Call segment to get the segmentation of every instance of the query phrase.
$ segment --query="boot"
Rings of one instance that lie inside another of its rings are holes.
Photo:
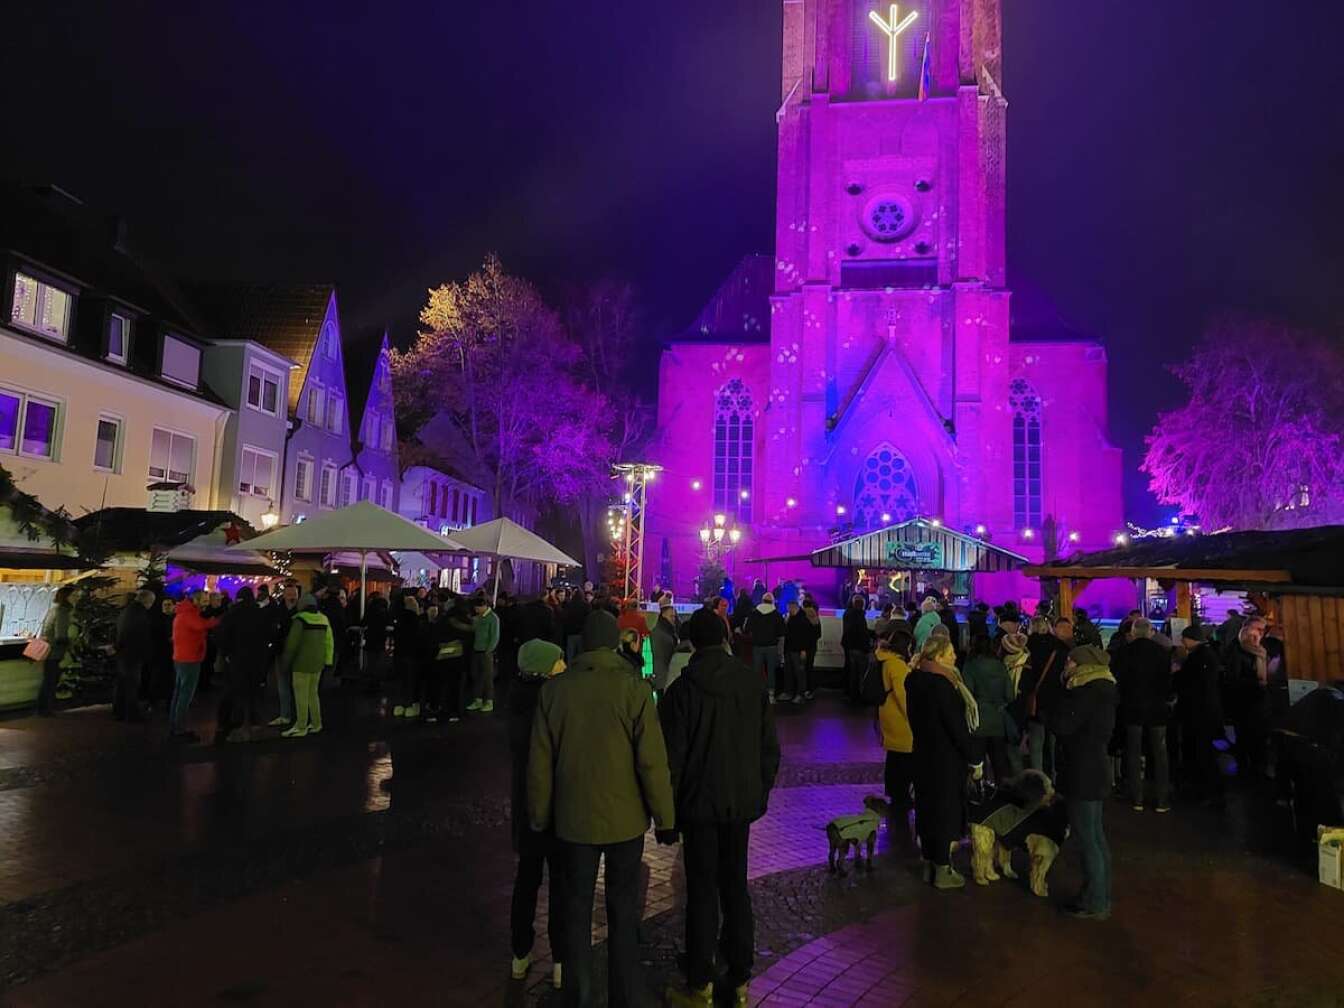
[[[965,887],[965,878],[949,865],[941,865],[934,868],[933,884],[934,888],[941,890],[959,889]]]

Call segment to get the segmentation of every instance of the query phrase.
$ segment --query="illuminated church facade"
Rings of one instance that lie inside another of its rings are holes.
[[[736,579],[802,577],[825,598],[830,575],[797,561],[754,559],[800,557],[846,534],[859,534],[914,517],[930,518],[1035,559],[1042,555],[1048,529],[1062,552],[1107,546],[1122,527],[1121,454],[1108,440],[1106,355],[1099,343],[1074,337],[1023,339],[1011,335],[1005,255],[1005,128],[999,0],[784,0],[775,255],[744,259],[684,335],[665,346],[660,363],[658,426],[652,460],[664,466],[647,508],[646,582],[668,581],[681,598],[690,594],[704,550],[698,530],[717,513],[742,531],[729,565]],[[975,595],[994,602],[1036,590],[1010,573],[997,584],[977,582]]]

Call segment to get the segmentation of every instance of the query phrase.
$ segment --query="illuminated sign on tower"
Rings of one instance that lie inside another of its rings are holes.
[[[911,11],[902,19],[899,15],[899,5],[893,3],[890,7],[889,20],[885,20],[875,11],[869,11],[869,19],[880,28],[888,40],[888,81],[895,82],[899,79],[899,51],[898,38],[918,19],[918,11]]]

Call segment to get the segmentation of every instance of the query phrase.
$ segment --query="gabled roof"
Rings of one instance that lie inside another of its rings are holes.
[[[946,572],[998,572],[1012,570],[1028,562],[1026,557],[972,536],[957,532],[926,519],[916,518],[852,538],[815,551],[809,559],[814,567],[930,570]]]
[[[754,254],[744,257],[724,281],[690,326],[680,334],[671,339],[669,343],[760,343],[769,341],[771,312],[770,297],[773,291],[774,273],[774,258],[766,255]]]
[[[299,398],[335,289],[331,283],[226,286],[204,286],[193,289],[192,295],[212,336],[221,339],[252,340],[297,363],[299,367],[290,372],[289,411],[297,412]]]
[[[351,428],[357,437],[362,428],[364,412],[371,393],[378,363],[383,349],[387,344],[386,328],[381,327],[364,328],[353,336],[346,334],[343,340],[343,360],[347,400],[349,405]]]

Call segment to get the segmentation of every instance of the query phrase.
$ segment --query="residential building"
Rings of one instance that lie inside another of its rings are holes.
[[[398,511],[402,516],[442,535],[494,519],[491,497],[487,492],[457,477],[428,466],[410,466],[402,476]]]
[[[21,487],[51,508],[64,508],[76,516],[107,506],[146,506],[148,483],[173,480],[191,487],[194,508],[219,508],[220,457],[230,410],[202,378],[202,359],[208,343],[165,281],[128,252],[123,231],[64,192],[50,187],[41,190],[13,188],[0,189],[0,460]]]
[[[331,284],[309,284],[200,289],[195,298],[221,340],[251,342],[292,363],[285,398],[285,413],[290,427],[278,461],[282,491],[277,504],[282,525],[299,521],[317,512],[349,505],[358,499],[359,477],[352,445],[340,326],[335,289]]]
[[[396,511],[400,494],[400,474],[388,337],[384,329],[364,333],[361,338],[347,339],[344,354],[346,385],[349,395],[350,418],[358,424],[352,427],[352,449],[355,454],[354,470],[358,481],[357,499],[373,501],[389,511]]]
[[[281,479],[290,422],[286,404],[291,372],[298,364],[253,340],[218,340],[205,350],[202,369],[207,384],[230,408],[220,455],[218,500],[221,508],[233,511],[259,529],[278,519],[283,499]]]

